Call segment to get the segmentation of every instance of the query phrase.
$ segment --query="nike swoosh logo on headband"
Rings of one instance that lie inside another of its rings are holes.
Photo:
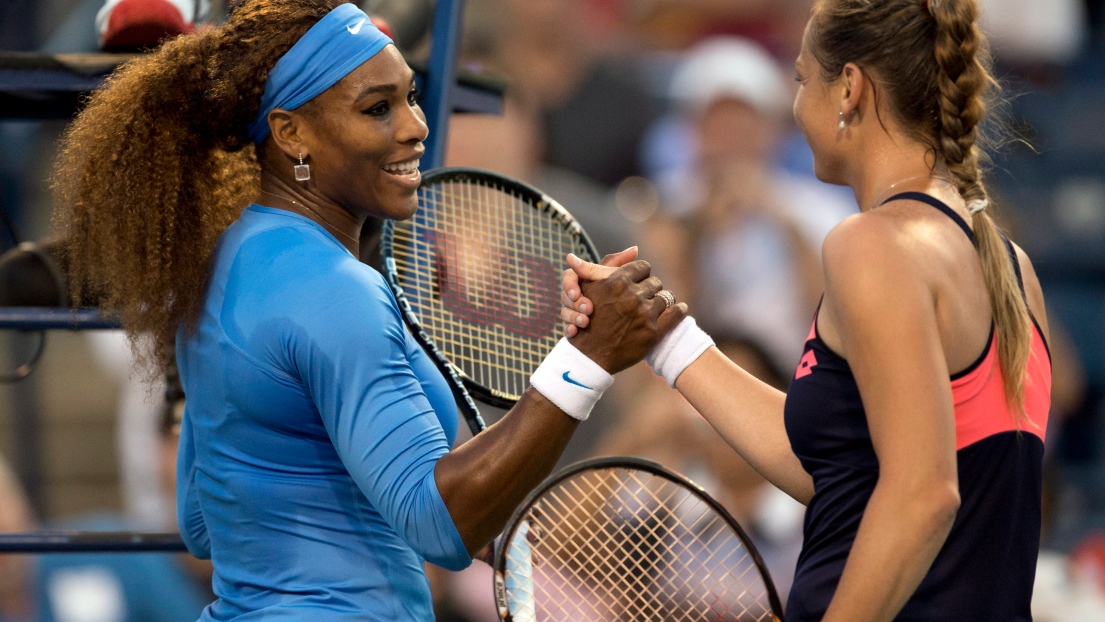
[[[569,383],[589,390],[594,390],[593,388],[579,382],[569,377],[569,371],[565,371],[562,376],[563,380]]]
[[[346,27],[350,34],[355,35],[359,33],[362,27],[366,20],[365,18],[362,18],[356,25],[352,26],[347,25]]]

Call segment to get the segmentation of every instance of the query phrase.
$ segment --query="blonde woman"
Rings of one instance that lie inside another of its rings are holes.
[[[853,188],[861,213],[845,220],[828,235],[823,246],[825,291],[787,394],[759,382],[724,357],[689,317],[649,355],[649,363],[699,410],[729,444],[770,481],[807,506],[803,546],[787,607],[787,621],[1028,620],[1040,531],[1041,467],[1051,381],[1047,323],[1041,289],[1027,256],[1002,236],[988,213],[989,201],[979,170],[978,126],[987,113],[986,96],[993,85],[986,42],[978,27],[976,0],[822,0],[815,5],[795,67],[799,89],[793,113],[813,152],[818,178]],[[612,268],[576,262],[564,277],[568,335],[586,331],[593,306],[578,283],[602,278]]]

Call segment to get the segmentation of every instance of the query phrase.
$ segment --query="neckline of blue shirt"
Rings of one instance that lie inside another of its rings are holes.
[[[333,235],[328,231],[322,225],[307,217],[292,211],[280,208],[276,208],[262,205],[258,203],[254,203],[246,208],[247,210],[260,213],[287,217],[301,221],[313,227],[319,231],[343,251],[350,256],[356,259],[356,256]]]

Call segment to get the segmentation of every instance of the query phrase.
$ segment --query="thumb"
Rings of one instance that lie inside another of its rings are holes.
[[[574,254],[567,255],[567,261],[569,266],[581,279],[591,281],[601,280],[606,278],[616,271],[615,267],[600,265],[585,261]]]
[[[637,246],[633,246],[617,253],[609,254],[604,257],[599,263],[603,266],[620,267],[637,259],[639,250]]]

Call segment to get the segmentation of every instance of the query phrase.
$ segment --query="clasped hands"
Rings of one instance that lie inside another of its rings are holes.
[[[637,259],[638,247],[631,248],[604,257],[599,264],[584,261],[573,254],[568,256],[569,268],[562,273],[561,316],[565,324],[565,335],[573,345],[610,373],[615,373],[638,363],[666,335],[687,316],[687,304],[679,303],[670,306],[657,294],[662,288],[661,280],[651,275],[649,262]]]

